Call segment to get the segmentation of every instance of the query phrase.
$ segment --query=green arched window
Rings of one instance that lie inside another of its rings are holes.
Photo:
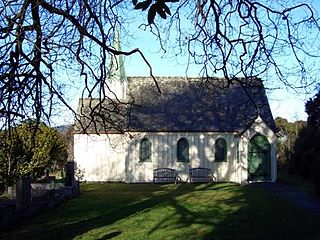
[[[189,143],[187,139],[185,138],[180,138],[177,143],[177,161],[182,162],[188,162],[189,160]]]
[[[143,138],[140,142],[139,153],[139,157],[141,162],[150,162],[151,160],[152,150],[151,152],[152,145],[151,141],[147,138]]]
[[[227,144],[224,138],[218,138],[215,142],[215,161],[219,162],[226,161],[227,159]]]

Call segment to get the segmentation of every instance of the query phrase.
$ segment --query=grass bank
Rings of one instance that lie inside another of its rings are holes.
[[[219,183],[221,184],[203,184],[199,185],[191,184],[164,185],[142,184],[85,184],[81,185],[82,192],[80,197],[71,200],[54,209],[47,210],[42,214],[0,235],[0,239],[135,239],[139,240],[146,239],[259,239],[318,239],[320,231],[320,224],[316,216],[307,215],[304,211],[268,192],[254,187]]]

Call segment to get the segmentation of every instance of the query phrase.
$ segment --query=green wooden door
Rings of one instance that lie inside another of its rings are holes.
[[[248,150],[248,180],[251,181],[260,181],[258,180],[266,181],[271,180],[271,158],[270,145],[266,137],[259,134],[257,134],[250,140]]]

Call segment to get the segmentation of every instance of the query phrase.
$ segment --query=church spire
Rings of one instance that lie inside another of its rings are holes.
[[[121,55],[112,55],[110,60],[109,69],[109,76],[107,82],[109,88],[110,89],[106,88],[106,95],[110,98],[114,99],[115,98],[121,99],[125,99],[126,95],[126,77],[125,73],[123,56]],[[120,31],[118,26],[116,26],[115,29],[113,43],[113,48],[118,51],[121,51],[120,38]]]

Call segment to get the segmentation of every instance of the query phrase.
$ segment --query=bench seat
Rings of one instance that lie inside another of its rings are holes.
[[[156,183],[176,183],[180,178],[178,177],[175,169],[167,168],[158,168],[153,170],[153,182]]]
[[[215,182],[216,180],[212,173],[211,169],[207,168],[199,167],[195,168],[193,168],[189,169],[189,178],[191,183],[208,183]]]

